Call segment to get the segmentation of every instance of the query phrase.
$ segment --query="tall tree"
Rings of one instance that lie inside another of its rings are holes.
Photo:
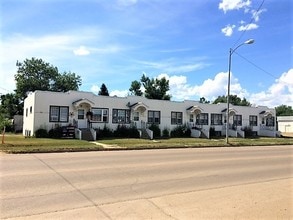
[[[69,72],[65,72],[61,74],[58,74],[52,87],[52,89],[53,91],[64,92],[71,90],[77,91],[81,85],[81,80],[80,76],[79,76],[74,73]]]
[[[278,106],[276,108],[276,115],[279,116],[293,116],[293,111],[292,106],[282,105]]]
[[[109,96],[109,93],[107,88],[105,84],[103,83],[100,88],[100,90],[98,94],[98,95],[105,96]]]
[[[34,58],[27,59],[22,62],[17,61],[16,65],[18,69],[15,75],[16,87],[15,91],[17,96],[22,100],[26,97],[27,92],[32,91],[38,90],[59,91],[65,92],[71,90],[77,90],[81,84],[81,80],[80,76],[76,76],[75,74],[70,72],[61,74],[58,72],[58,68],[46,62],[41,59]]]
[[[241,99],[241,98],[236,95],[230,95],[229,98],[229,102],[234,105],[241,106],[251,106],[251,105],[246,99],[246,98]],[[218,96],[216,100],[214,100],[213,104],[222,103],[227,103],[227,96],[223,96],[225,95],[221,96]]]
[[[146,98],[153,99],[166,100],[170,100],[171,98],[171,96],[166,93],[169,91],[169,80],[168,80],[164,77],[160,79],[153,79],[155,78],[150,79],[150,78],[143,75],[141,79],[142,85],[143,85],[145,89],[145,93],[144,94]]]
[[[129,91],[130,91],[132,95],[138,96],[142,96],[143,94],[143,92],[141,90],[141,83],[139,81],[135,80],[136,81],[132,81],[131,86],[129,89]]]
[[[58,74],[58,69],[50,64],[45,62],[41,59],[32,58],[31,60],[27,59],[23,62],[21,62],[17,61],[16,65],[18,68],[16,76],[15,74],[16,87],[16,91],[15,89],[16,94],[23,98],[23,100],[26,96],[27,92],[31,91],[40,90],[51,90],[51,87],[55,80]]]
[[[0,100],[1,98],[0,111],[0,116],[1,114],[3,118],[13,118],[14,115],[18,114],[22,115],[23,114],[23,110],[20,99],[19,98],[16,94],[12,93],[7,93],[9,94],[1,95]]]
[[[211,102],[207,100],[206,99],[205,97],[201,97],[199,101],[200,103],[204,103],[207,104]]]

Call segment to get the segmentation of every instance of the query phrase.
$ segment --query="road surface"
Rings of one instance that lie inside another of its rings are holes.
[[[251,147],[215,148],[155,150],[66,153],[12,155],[0,154],[1,200],[1,219],[293,219],[293,146],[272,146],[270,147]]]

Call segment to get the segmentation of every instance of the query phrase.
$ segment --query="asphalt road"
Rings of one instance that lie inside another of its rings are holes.
[[[293,146],[273,146],[271,147],[257,147],[182,149],[158,150],[92,152],[74,153],[10,155],[0,154],[1,198],[1,219],[293,219]]]

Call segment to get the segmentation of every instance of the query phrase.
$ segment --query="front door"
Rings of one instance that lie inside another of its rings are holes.
[[[87,128],[87,122],[88,124],[86,116],[86,110],[82,108],[78,109],[78,122],[77,120],[78,125],[77,123],[78,128]]]
[[[134,111],[133,114],[133,119],[134,123],[138,130],[139,129],[144,129],[146,127],[145,118],[144,114],[139,111]]]

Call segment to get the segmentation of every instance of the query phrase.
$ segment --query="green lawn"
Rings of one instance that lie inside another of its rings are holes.
[[[7,134],[4,139],[4,144],[0,144],[0,151],[8,153],[24,153],[47,152],[61,152],[78,151],[99,150],[103,148],[92,143],[75,139],[58,139],[36,138],[26,138],[21,135]],[[2,135],[1,138],[2,141]]]
[[[216,147],[239,146],[246,146],[269,145],[293,145],[293,138],[266,138],[261,137],[252,139],[246,138],[247,139],[239,138],[229,138],[229,145],[227,145],[224,138],[214,139],[190,138],[179,138],[161,139],[155,140],[133,139],[112,139],[98,140],[98,142],[102,144],[116,146],[121,148],[132,149],[158,148],[168,148],[191,147]]]
[[[105,150],[113,150],[136,149],[147,149],[170,148],[199,147],[209,147],[242,146],[271,145],[293,145],[293,138],[255,138],[251,139],[235,138],[229,138],[230,145],[226,145],[224,138],[216,139],[186,138],[176,138],[152,140],[138,139],[109,139],[99,140],[95,143],[73,139],[57,139],[35,138],[25,138],[21,135],[5,134],[4,144],[0,144],[0,151],[7,153],[25,153],[48,152],[63,152],[82,151]]]

